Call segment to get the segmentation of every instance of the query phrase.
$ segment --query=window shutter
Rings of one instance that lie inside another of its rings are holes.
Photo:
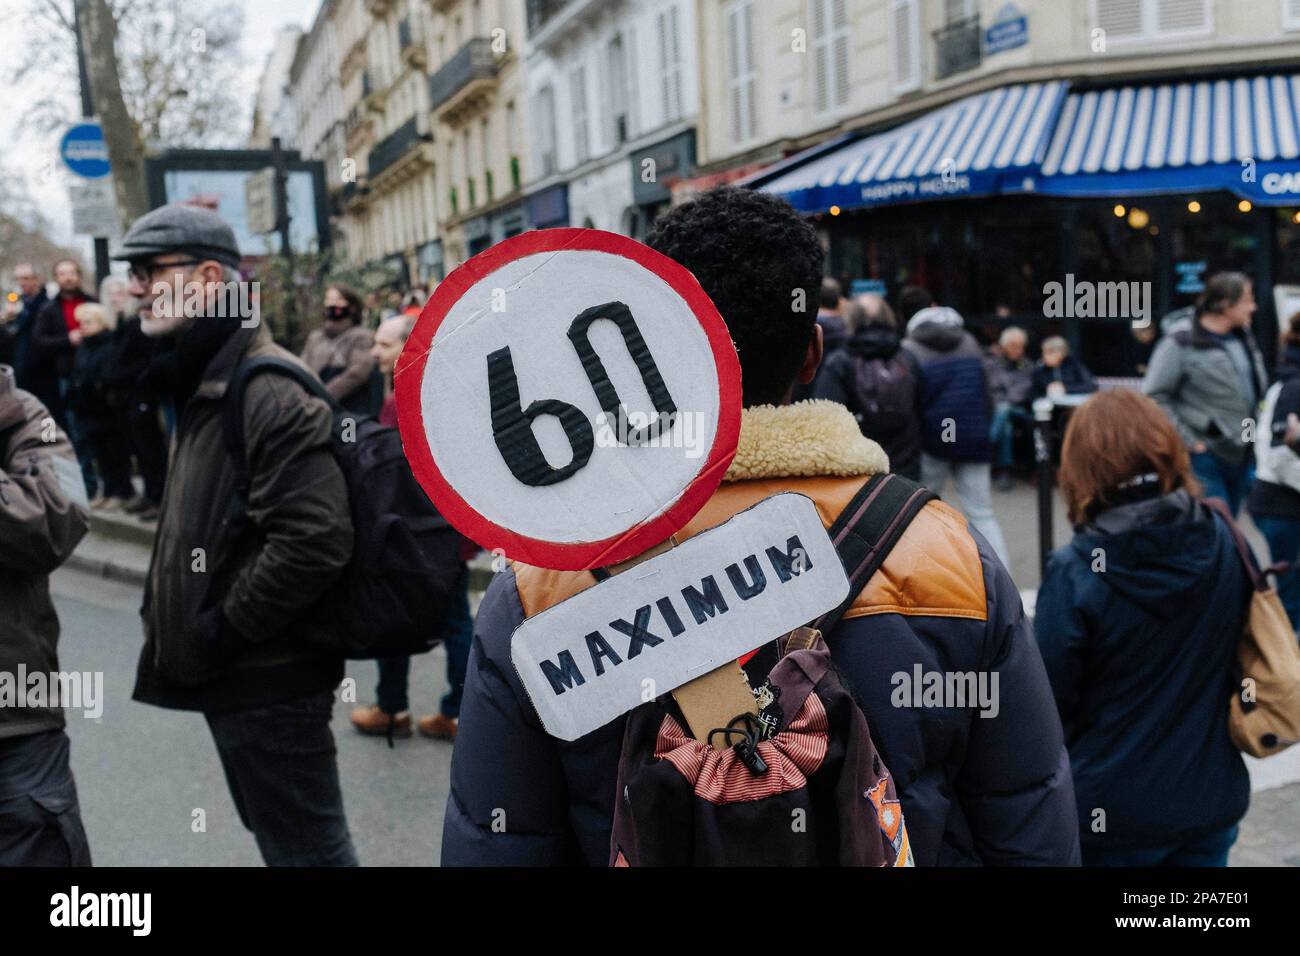
[[[1095,0],[1096,10],[1096,19],[1095,26],[1104,30],[1108,37],[1114,38],[1140,36],[1143,31],[1143,0]]]
[[[570,75],[570,86],[574,121],[575,159],[577,163],[585,162],[590,156],[590,147],[587,100],[585,80],[585,69],[581,64],[572,68]]]
[[[731,112],[730,130],[734,142],[744,142],[753,138],[757,131],[756,79],[753,66],[753,0],[738,0],[727,8],[728,57],[727,62]]]
[[[894,83],[897,90],[909,90],[920,85],[920,33],[919,8],[917,0],[892,0],[891,17],[893,32],[894,60]]]
[[[1156,9],[1156,29],[1157,33],[1180,32],[1196,32],[1209,29],[1209,13],[1207,0],[1157,0]]]
[[[832,73],[834,90],[833,106],[842,107],[848,105],[850,92],[849,75],[850,34],[846,0],[831,0],[832,12],[832,20],[834,31],[831,52]]]
[[[826,0],[810,0],[811,14],[813,81],[813,104],[814,112],[819,114],[827,111],[830,101],[829,26],[826,15]]]
[[[1283,24],[1285,29],[1300,29],[1300,0],[1282,0],[1283,6]]]

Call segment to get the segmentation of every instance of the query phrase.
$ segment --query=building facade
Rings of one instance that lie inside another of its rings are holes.
[[[1154,318],[1193,301],[1208,273],[1240,268],[1256,277],[1260,342],[1271,352],[1282,301],[1300,281],[1300,164],[1299,11],[1291,0],[775,0],[704,0],[699,34],[724,37],[728,54],[705,63],[700,137],[702,169],[720,179],[762,166],[747,182],[784,196],[815,220],[828,247],[830,270],[849,286],[896,295],[902,284],[923,284],[990,335],[1008,321],[1068,335],[1095,371],[1116,376],[1140,371],[1146,346],[1134,341],[1132,315],[1081,317],[1046,315],[1044,286],[1067,278],[1134,283],[1150,289]]]
[[[528,161],[523,46],[525,33],[523,4],[517,0],[431,0],[429,75],[427,85],[431,120],[437,141],[438,175],[437,204],[445,271],[501,240],[528,227],[523,190]]]
[[[296,56],[298,47],[304,33],[298,26],[288,25],[278,31],[258,83],[251,130],[248,143],[250,148],[269,149],[271,138],[279,135],[283,148],[293,148],[297,125],[290,85],[290,70]]]
[[[528,185],[530,221],[534,226],[574,225],[598,228],[642,238],[654,218],[671,202],[673,184],[693,176],[696,163],[696,124],[700,100],[695,0],[529,0],[527,67],[528,95],[533,131],[533,176]]]
[[[295,142],[304,158],[321,160],[324,167],[326,186],[332,207],[337,205],[346,178],[351,172],[344,164],[346,150],[342,91],[339,80],[339,63],[335,16],[339,0],[323,0],[309,31],[304,35],[290,68],[288,85],[296,123]],[[333,217],[334,231],[337,235],[337,217]]]

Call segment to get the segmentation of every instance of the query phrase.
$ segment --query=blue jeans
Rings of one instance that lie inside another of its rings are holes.
[[[1177,842],[1153,846],[1138,846],[1123,844],[1100,847],[1085,845],[1082,849],[1082,864],[1086,867],[1151,867],[1160,866],[1183,867],[1226,867],[1229,853],[1238,836],[1238,827],[1234,825],[1225,829],[1188,838]]]
[[[458,718],[473,633],[473,621],[469,608],[468,592],[469,576],[467,568],[462,571],[453,600],[450,614],[443,628],[442,639],[447,658],[446,672],[449,689],[440,702],[440,714],[450,718]],[[410,656],[378,659],[379,680],[376,693],[378,706],[387,714],[399,714],[409,709],[408,693]]]
[[[1265,516],[1255,516],[1254,522],[1268,543],[1271,561],[1275,564],[1288,561],[1292,566],[1291,570],[1277,575],[1277,588],[1279,597],[1287,612],[1293,628],[1297,627],[1300,616],[1300,519]]]
[[[334,693],[328,690],[270,706],[206,716],[240,821],[252,832],[267,866],[357,866],[357,860],[347,825],[330,722]]]
[[[1005,539],[995,516],[992,502],[990,465],[986,463],[946,461],[923,452],[922,459],[922,484],[937,495],[941,495],[950,475],[955,482],[962,509],[970,524],[984,536],[1004,566],[1009,567],[1009,555]]]
[[[1226,463],[1208,451],[1190,454],[1192,470],[1203,487],[1204,496],[1219,498],[1227,502],[1233,514],[1237,515],[1254,479],[1254,466],[1249,456],[1244,457],[1240,463],[1235,465]]]
[[[1033,422],[1033,415],[1023,407],[1009,403],[1000,403],[995,409],[990,427],[990,440],[996,451],[995,463],[998,467],[1007,468],[1014,464],[1014,426],[1017,421]]]

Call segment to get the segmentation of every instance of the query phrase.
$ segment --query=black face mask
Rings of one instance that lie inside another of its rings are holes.
[[[327,320],[338,321],[338,320],[351,319],[351,312],[349,307],[345,306],[327,306],[324,310],[324,315]]]

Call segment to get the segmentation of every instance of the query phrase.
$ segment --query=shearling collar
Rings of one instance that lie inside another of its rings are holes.
[[[743,409],[737,452],[723,479],[727,482],[764,478],[804,477],[845,477],[883,473],[889,470],[888,456],[877,443],[863,436],[853,415],[841,404],[827,400],[809,400],[783,406],[756,406]]]

